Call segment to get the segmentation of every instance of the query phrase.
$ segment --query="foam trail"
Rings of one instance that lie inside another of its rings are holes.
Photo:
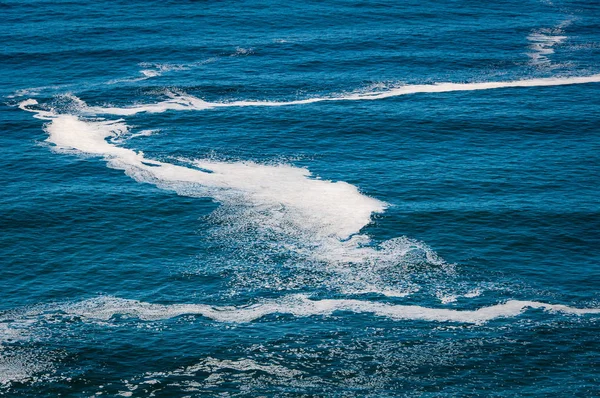
[[[132,82],[137,82],[161,76],[166,72],[177,71],[182,71],[190,69],[193,66],[197,66],[202,65],[206,63],[213,62],[210,60],[200,62],[186,65],[187,64],[174,64],[146,63],[146,62],[138,64],[145,69],[139,70],[140,76],[133,78],[127,78],[110,80],[106,84],[112,84]]]
[[[290,101],[247,101],[217,102],[208,102],[193,96],[184,94],[167,93],[170,99],[152,104],[142,104],[125,107],[102,107],[96,106],[90,107],[86,106],[81,109],[85,113],[95,115],[108,114],[113,115],[128,116],[143,112],[152,113],[161,113],[169,110],[182,111],[204,110],[213,108],[228,107],[267,106],[287,106],[309,104],[328,101],[349,101],[376,100],[405,95],[424,93],[439,93],[465,91],[473,91],[510,88],[545,87],[595,83],[600,83],[600,73],[595,75],[575,77],[558,77],[530,79],[501,82],[455,83],[442,83],[415,85],[408,85],[397,87],[384,91],[353,93],[339,96],[319,97]]]
[[[533,52],[528,54],[531,60],[531,64],[538,66],[550,66],[550,61],[548,56],[555,52],[553,47],[564,42],[567,38],[567,36],[562,36],[547,34],[543,32],[537,32],[529,35],[527,38],[531,43],[530,48]]]
[[[472,310],[457,310],[441,308],[432,308],[414,305],[395,305],[386,303],[348,299],[335,299],[313,300],[301,295],[283,297],[276,301],[269,301],[245,307],[224,306],[220,307],[198,304],[180,304],[162,305],[111,297],[102,297],[64,306],[60,310],[70,315],[91,319],[107,321],[116,316],[127,316],[146,321],[164,320],[185,315],[198,315],[220,322],[246,323],[274,314],[289,314],[296,317],[327,316],[339,311],[346,311],[356,313],[369,313],[395,320],[414,320],[479,324],[499,318],[509,318],[518,316],[529,308],[575,315],[600,314],[600,308],[575,308],[570,306],[532,301],[511,300],[504,303]]]
[[[47,141],[55,145],[57,150],[96,155],[104,158],[109,167],[124,170],[126,174],[139,182],[151,183],[162,189],[172,190],[181,195],[195,197],[209,197],[222,204],[211,217],[218,222],[217,237],[221,242],[231,239],[242,246],[245,253],[259,252],[265,256],[285,254],[290,264],[300,261],[305,266],[318,269],[314,282],[347,294],[364,293],[391,296],[407,296],[416,290],[403,277],[392,283],[382,276],[402,273],[408,263],[434,266],[437,272],[451,273],[453,266],[446,263],[424,244],[404,237],[397,238],[375,245],[368,236],[360,233],[361,229],[371,222],[372,213],[385,211],[385,203],[360,193],[356,187],[344,182],[334,182],[312,178],[309,170],[288,165],[263,165],[250,162],[220,162],[212,160],[187,161],[179,159],[178,165],[149,159],[142,153],[118,146],[129,136],[128,126],[121,120],[87,120],[75,115],[39,110],[35,100],[26,100],[19,105],[22,109],[34,113],[35,117],[46,121],[44,128],[48,135]],[[275,286],[292,286],[304,279],[297,273],[282,272],[280,263],[258,259],[263,266],[267,279],[248,277],[257,271],[239,273],[234,282],[245,288],[259,286],[271,289]],[[75,108],[86,106],[72,98]]]
[[[288,165],[262,165],[250,162],[229,163],[205,160],[195,161],[191,168],[148,159],[143,153],[113,145],[107,138],[115,139],[127,132],[129,127],[121,120],[113,121],[100,120],[88,121],[73,115],[31,109],[38,101],[28,99],[20,104],[21,109],[36,113],[36,117],[48,121],[44,128],[49,135],[47,141],[55,144],[58,149],[75,151],[82,153],[103,156],[111,167],[124,170],[128,175],[140,182],[147,182],[191,196],[209,196],[220,202],[240,202],[268,213],[276,228],[282,228],[284,224],[290,224],[292,230],[307,231],[316,236],[346,238],[356,233],[371,221],[371,214],[386,209],[383,202],[361,194],[355,186],[344,182],[334,182],[312,178],[309,170]]]
[[[190,95],[180,95],[168,92],[167,95],[170,99],[153,104],[142,104],[125,107],[112,107],[88,106],[82,103],[81,110],[84,114],[95,115],[108,115],[129,116],[141,113],[161,113],[170,110],[180,111],[191,110],[202,110],[209,109],[213,107],[210,103]]]
[[[564,28],[568,27],[573,21],[573,19],[566,19],[555,27],[553,28],[545,28],[536,30],[527,36],[527,40],[531,43],[529,47],[532,52],[527,54],[530,59],[530,64],[542,68],[549,68],[556,67],[559,65],[552,65],[549,56],[555,52],[554,47],[563,43],[568,37],[564,35]]]

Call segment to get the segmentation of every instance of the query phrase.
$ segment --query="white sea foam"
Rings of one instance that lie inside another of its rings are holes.
[[[123,316],[135,318],[145,321],[154,321],[168,319],[185,315],[195,315],[205,317],[220,322],[242,323],[249,322],[274,314],[288,314],[296,317],[329,316],[337,312],[369,313],[395,320],[416,320],[440,322],[453,322],[475,324],[481,324],[499,318],[511,318],[519,315],[529,308],[574,315],[600,314],[600,308],[577,308],[564,305],[530,301],[511,300],[504,303],[472,310],[458,310],[442,308],[432,308],[415,305],[398,305],[386,303],[351,299],[335,299],[313,300],[301,295],[295,295],[243,307],[224,306],[220,307],[198,304],[180,304],[162,305],[110,297],[102,297],[64,306],[60,309],[67,314],[93,320],[107,321],[116,316]]]
[[[106,82],[107,85],[112,85],[122,83],[132,83],[146,80],[153,76],[146,75],[145,71],[141,71],[142,76],[136,77],[123,78],[113,79]]]
[[[467,298],[472,298],[477,297],[481,295],[481,288],[477,288],[462,294],[454,293],[450,293],[443,291],[437,291],[436,296],[442,304],[447,304],[456,302],[460,297]]]
[[[20,345],[24,342],[35,340],[39,338],[33,330],[37,322],[35,314],[27,314],[23,317],[21,313],[15,312],[5,312],[0,315],[0,395],[2,395],[2,387],[8,386],[12,383],[17,382],[24,383],[39,380],[43,377],[40,372],[52,372],[52,353],[41,353],[25,346]]]
[[[564,28],[568,27],[573,21],[573,19],[567,19],[553,28],[549,28],[537,29],[527,36],[527,40],[531,43],[528,48],[532,51],[527,54],[530,59],[530,64],[542,68],[552,68],[560,65],[554,65],[550,60],[549,56],[555,52],[554,48],[568,39],[568,36],[564,35]]]
[[[129,134],[129,129],[125,132],[120,134],[116,137],[110,138],[111,143],[117,144],[121,144],[126,141],[132,139],[142,137],[148,137],[159,133],[161,131],[157,129],[145,129],[137,132],[138,133],[133,133]]]
[[[217,306],[202,304],[158,304],[107,296],[98,297],[74,303],[61,303],[42,305],[11,314],[7,317],[0,317],[0,322],[5,325],[28,324],[28,332],[35,335],[37,323],[43,324],[51,319],[53,323],[62,318],[103,325],[111,322],[116,317],[152,322],[157,322],[183,316],[200,316],[217,322],[238,324],[252,322],[269,316],[288,315],[299,318],[306,317],[328,317],[341,312],[360,314],[370,314],[396,321],[413,320],[433,322],[448,322],[479,325],[496,319],[517,317],[529,309],[538,309],[549,312],[580,316],[600,315],[600,308],[578,308],[565,305],[540,302],[511,300],[504,303],[472,310],[461,310],[427,307],[416,305],[404,305],[352,299],[333,299],[313,300],[304,295],[289,295],[278,299],[268,300],[246,306]],[[47,354],[23,350],[8,350],[0,346],[0,386],[18,382],[29,382],[52,377],[53,365]],[[199,372],[213,373],[226,369],[245,372],[260,371],[282,377],[297,377],[303,372],[274,364],[261,364],[249,359],[236,361],[207,358],[199,363],[170,372],[149,373],[144,376],[141,384],[157,383],[156,378],[173,375],[178,376],[193,375]],[[130,391],[138,387],[132,384],[127,386]]]
[[[252,359],[246,358],[235,360],[223,360],[211,357],[207,357],[195,364],[170,371],[168,373],[162,372],[158,372],[148,373],[144,375],[144,379],[148,380],[141,383],[145,384],[151,384],[158,378],[173,376],[193,376],[199,372],[203,372],[213,374],[225,370],[231,370],[245,372],[261,371],[273,375],[290,378],[298,376],[305,373],[301,371],[287,368],[283,366],[275,364],[261,364]]]
[[[182,94],[167,92],[166,95],[169,99],[152,104],[140,104],[123,107],[114,107],[88,106],[84,104],[81,108],[81,112],[88,115],[110,115],[129,116],[144,112],[149,113],[160,113],[171,110],[175,111],[194,110],[204,110],[213,107],[209,103],[193,96]]]
[[[142,70],[139,72],[147,78],[159,76],[160,74],[159,70],[154,70],[151,69],[147,70]]]
[[[282,382],[293,383],[300,377],[306,376],[306,372],[284,366],[271,359],[259,358],[260,362],[250,358],[242,358],[234,360],[206,357],[191,365],[163,371],[153,372],[147,372],[139,376],[124,381],[124,386],[130,394],[139,388],[147,394],[149,389],[159,391],[162,385],[168,385],[172,387],[181,387],[185,392],[204,391],[208,388],[221,385],[232,378],[246,386],[254,380],[255,375],[262,373],[262,377],[276,378]],[[151,391],[149,396],[154,396]]]
[[[360,193],[355,186],[342,182],[334,182],[312,178],[309,170],[284,164],[276,165],[263,165],[251,162],[220,162],[208,160],[196,160],[191,168],[148,159],[143,153],[116,146],[106,139],[122,136],[129,128],[121,121],[85,120],[77,116],[32,109],[35,99],[21,102],[21,109],[35,112],[37,117],[48,121],[45,128],[49,136],[47,140],[59,149],[78,151],[82,153],[103,156],[111,167],[123,170],[137,181],[153,183],[163,188],[172,189],[180,193],[195,196],[209,196],[220,202],[240,201],[256,209],[267,210],[273,222],[278,221],[272,217],[284,218],[276,227],[289,223],[299,230],[309,231],[318,235],[345,238],[357,232],[371,221],[371,213],[384,211],[384,203]]]
[[[139,133],[132,134],[128,137],[129,139],[134,138],[141,137],[145,137],[153,135],[158,133],[160,131],[158,130],[147,129],[137,132]]]
[[[530,34],[527,38],[531,43],[529,47],[533,52],[527,54],[529,55],[531,64],[537,66],[542,66],[547,67],[551,65],[550,59],[547,57],[555,52],[554,47],[567,39],[567,36],[557,35],[544,30],[540,30]]]
[[[289,101],[255,101],[245,100],[226,102],[209,102],[187,94],[166,92],[168,99],[157,103],[143,104],[121,107],[114,107],[86,106],[81,109],[84,113],[94,115],[112,115],[127,116],[145,112],[150,113],[159,113],[171,110],[176,111],[194,111],[227,107],[268,106],[273,107],[299,105],[330,101],[352,101],[375,100],[399,96],[422,93],[438,93],[500,89],[511,88],[544,87],[596,83],[600,83],[600,74],[586,76],[538,78],[511,81],[464,83],[441,83],[414,85],[407,85],[375,91],[358,92],[335,96],[318,97]]]
[[[141,112],[157,112],[235,106],[278,106],[337,100],[369,100],[413,93],[463,91],[515,87],[551,86],[600,82],[600,75],[583,77],[534,79],[517,81],[462,84],[450,83],[397,87],[374,93],[358,93],[340,97],[329,97],[287,102],[239,101],[228,103],[210,103],[188,95],[170,93],[169,99],[159,103],[126,107],[90,107],[76,97],[71,98],[77,112],[88,117],[72,114],[63,114],[38,108],[35,100],[23,101],[19,107],[46,121],[47,141],[55,145],[57,149],[102,156],[110,167],[120,169],[139,182],[146,182],[190,196],[206,196],[235,209],[234,223],[250,222],[255,227],[293,237],[299,244],[279,240],[282,246],[348,270],[341,282],[348,282],[346,293],[380,293],[387,296],[403,296],[415,290],[413,286],[388,286],[377,278],[369,278],[376,270],[397,265],[399,259],[412,259],[443,267],[447,265],[426,246],[404,238],[393,239],[373,248],[368,237],[356,234],[371,221],[371,214],[385,210],[385,203],[361,194],[355,186],[342,182],[333,182],[312,178],[308,170],[287,165],[264,165],[251,162],[221,162],[209,159],[189,161],[187,167],[146,158],[143,153],[117,146],[116,142],[130,131],[124,120],[89,119],[100,114],[131,115]],[[218,320],[235,322],[252,320],[271,313],[287,313],[295,315],[326,315],[338,310],[373,313],[398,319],[448,320],[477,323],[508,314],[517,314],[529,307],[569,312],[569,307],[539,303],[510,301],[504,304],[473,311],[459,311],[411,306],[395,306],[388,304],[351,300],[293,300],[288,303],[267,303],[245,308],[218,308],[189,305],[162,307],[140,304],[137,314],[142,319],[152,317],[152,311],[158,309],[158,314],[165,309],[179,314],[194,313]],[[369,265],[358,269],[344,267],[351,262]],[[98,313],[111,313],[106,307]]]
[[[282,288],[296,289],[306,283],[306,267],[310,268],[311,283],[346,294],[369,293],[401,297],[419,289],[405,277],[399,277],[414,263],[426,263],[436,268],[433,272],[451,273],[452,265],[447,264],[423,243],[402,237],[389,240],[378,245],[373,244],[368,236],[359,233],[364,226],[370,223],[372,214],[384,211],[386,204],[360,193],[355,186],[342,182],[334,182],[313,178],[308,170],[284,164],[266,165],[249,162],[221,162],[209,159],[197,160],[178,159],[177,165],[147,158],[143,153],[117,146],[119,142],[130,137],[127,125],[121,120],[86,119],[72,114],[62,114],[37,109],[35,99],[21,102],[21,108],[48,122],[44,128],[49,136],[47,141],[55,145],[56,150],[102,156],[110,167],[123,170],[136,181],[150,183],[164,189],[172,190],[181,195],[196,197],[210,197],[223,205],[212,216],[218,226],[213,232],[219,241],[234,240],[243,247],[242,259],[257,252],[266,257],[284,254],[295,265],[292,272],[282,271],[282,263],[259,259],[261,267],[241,272],[242,264],[235,264],[238,271],[232,281],[233,290],[258,287],[278,290]],[[86,107],[75,97],[70,97],[73,107],[80,109]],[[265,272],[265,278],[256,278],[256,272]],[[265,247],[265,242],[277,242],[271,246]]]
[[[174,71],[184,71],[189,69],[195,66],[202,65],[206,63],[206,61],[196,62],[198,63],[184,64],[158,63],[149,63],[145,62],[138,65],[146,69],[144,69],[139,72],[148,77],[153,77],[162,75],[164,73]]]
[[[152,78],[161,76],[165,73],[173,71],[180,71],[187,70],[195,66],[202,65],[211,61],[204,61],[196,63],[189,64],[147,63],[145,62],[138,65],[145,69],[139,71],[141,76],[135,77],[116,79],[108,81],[107,84],[111,85],[112,84],[143,81]]]
[[[232,57],[239,56],[243,56],[250,55],[254,53],[254,49],[252,48],[247,48],[237,47],[235,52],[232,54],[231,55]]]
[[[55,86],[46,86],[44,87],[38,87],[34,88],[20,89],[16,91],[12,94],[7,96],[6,98],[12,98],[28,96],[35,96],[40,94],[42,90],[49,89],[55,89],[59,87]]]
[[[26,351],[18,351],[16,352],[10,351],[0,348],[0,387],[16,382],[24,383],[40,379],[35,375],[49,369],[50,365],[33,353]]]
[[[313,178],[308,170],[287,165],[264,165],[251,162],[221,162],[208,159],[191,161],[185,166],[162,162],[146,158],[143,153],[116,146],[118,142],[127,137],[128,127],[122,120],[110,121],[97,119],[97,115],[108,114],[126,116],[144,112],[163,112],[167,110],[199,110],[217,107],[244,106],[279,106],[338,100],[370,100],[408,94],[492,89],[496,88],[548,86],[600,82],[600,75],[582,77],[533,79],[509,82],[473,83],[469,84],[449,83],[386,88],[382,91],[350,94],[338,97],[327,97],[287,102],[253,101],[238,101],[227,103],[211,103],[186,94],[168,93],[168,99],[154,104],[144,104],[122,107],[105,107],[89,106],[76,97],[70,96],[71,110],[85,116],[62,114],[36,109],[36,100],[21,102],[21,108],[36,113],[36,117],[47,121],[45,128],[49,135],[48,140],[59,149],[103,156],[110,167],[121,169],[135,180],[154,184],[161,188],[173,190],[182,195],[210,197],[226,206],[222,219],[227,223],[230,236],[244,237],[251,230],[255,235],[247,247],[275,238],[279,250],[298,253],[309,259],[325,262],[329,268],[337,272],[327,285],[343,293],[377,293],[388,296],[402,296],[416,289],[413,283],[388,283],[380,269],[393,266],[395,274],[403,271],[397,266],[412,261],[439,266],[447,272],[452,272],[452,267],[439,258],[424,244],[403,238],[396,238],[374,247],[367,235],[357,235],[363,227],[370,223],[372,214],[384,211],[385,203],[361,194],[355,186],[342,182],[332,182]],[[271,279],[277,284],[291,286],[297,282]],[[360,267],[348,268],[348,264],[360,264]]]
[[[2,395],[2,387],[6,387],[16,382],[22,383],[42,381],[49,378],[54,373],[55,369],[54,361],[60,356],[58,353],[41,351],[31,348],[26,345],[14,344],[16,342],[38,340],[40,336],[36,336],[33,328],[38,321],[34,317],[28,318],[27,316],[17,319],[1,319],[0,336],[0,395]],[[8,330],[9,336],[4,335]]]

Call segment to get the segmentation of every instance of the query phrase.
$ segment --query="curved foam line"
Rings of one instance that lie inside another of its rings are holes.
[[[218,307],[200,304],[179,304],[163,305],[110,297],[97,298],[66,306],[62,309],[65,313],[86,318],[106,321],[117,315],[134,317],[146,321],[163,320],[185,315],[199,315],[220,322],[246,323],[274,314],[288,314],[298,317],[327,316],[339,311],[346,311],[356,313],[370,313],[396,320],[415,320],[480,324],[499,318],[508,318],[518,316],[528,308],[538,309],[575,315],[600,314],[600,308],[576,308],[564,305],[530,301],[511,300],[504,303],[481,308],[476,310],[457,310],[441,308],[432,308],[414,305],[399,305],[350,299],[337,299],[311,300],[304,296],[288,296],[276,301],[270,301],[245,307],[222,306]]]
[[[36,117],[50,122],[44,126],[49,136],[47,140],[60,149],[72,150],[88,154],[103,156],[111,167],[123,170],[136,181],[152,183],[160,187],[173,190],[203,187],[211,191],[195,190],[196,196],[209,196],[220,202],[232,201],[231,195],[225,194],[233,192],[247,204],[259,208],[280,208],[279,214],[284,214],[287,220],[301,230],[310,231],[312,235],[331,236],[344,239],[358,232],[371,221],[372,213],[384,212],[385,203],[360,193],[357,187],[342,181],[335,182],[312,178],[309,170],[288,165],[263,165],[250,162],[221,162],[205,160],[194,162],[195,169],[146,158],[143,153],[117,146],[106,140],[110,137],[115,138],[127,131],[128,127],[122,120],[112,121],[100,120],[88,121],[71,114],[59,114],[30,108],[38,102],[29,99],[20,104],[21,109],[36,113]]]
[[[501,82],[455,83],[441,83],[417,85],[408,85],[394,88],[384,91],[357,93],[339,96],[310,98],[301,100],[287,101],[243,101],[221,102],[208,102],[190,95],[167,93],[170,99],[152,104],[142,104],[125,107],[86,107],[81,110],[86,113],[95,115],[104,114],[127,116],[143,112],[152,113],[161,113],[169,110],[182,111],[202,110],[223,107],[271,106],[275,107],[308,104],[329,101],[345,101],[374,100],[419,93],[440,93],[462,91],[472,91],[508,88],[543,87],[595,83],[600,83],[600,73],[591,76],[571,77],[562,77],[540,78]]]

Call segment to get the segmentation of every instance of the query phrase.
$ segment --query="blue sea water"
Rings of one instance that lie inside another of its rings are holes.
[[[600,28],[600,2],[568,0],[482,2],[456,1],[302,1],[285,4],[269,1],[77,1],[1,0],[0,132],[0,396],[272,396],[277,397],[600,396]]]

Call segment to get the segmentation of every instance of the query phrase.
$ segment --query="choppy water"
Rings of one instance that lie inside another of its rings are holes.
[[[600,3],[585,1],[432,2],[299,2],[283,5],[269,1],[221,2],[95,1],[1,1],[0,126],[0,394],[11,396],[375,396],[590,396],[600,394],[600,300]]]

